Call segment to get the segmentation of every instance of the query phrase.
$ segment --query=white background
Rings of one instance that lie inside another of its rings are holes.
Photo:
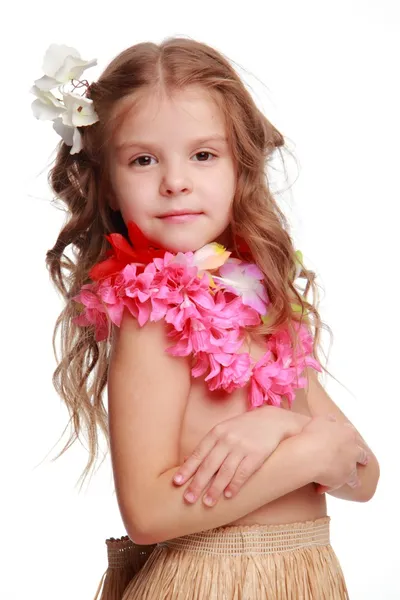
[[[45,253],[54,243],[64,217],[50,202],[52,195],[46,184],[47,167],[58,139],[49,122],[43,124],[32,117],[30,105],[34,97],[28,93],[33,81],[42,75],[42,59],[50,42],[75,46],[86,60],[97,56],[99,65],[85,73],[90,81],[97,78],[108,62],[123,49],[145,39],[158,42],[169,35],[186,35],[212,45],[243,67],[240,72],[268,117],[286,137],[299,163],[288,162],[290,190],[281,199],[292,224],[297,248],[302,249],[306,264],[316,271],[322,291],[321,313],[335,334],[328,367],[342,385],[329,378],[326,384],[329,393],[362,433],[380,460],[381,478],[376,496],[366,505],[329,498],[333,544],[343,566],[352,600],[387,600],[400,598],[399,567],[399,465],[398,461],[399,379],[398,271],[399,207],[399,65],[400,9],[396,0],[281,1],[121,2],[56,3],[41,0],[28,4],[8,4],[2,23],[1,49],[2,63],[2,258],[3,372],[1,456],[2,471],[1,522],[3,549],[0,595],[3,599],[91,600],[106,565],[105,538],[125,535],[115,498],[109,457],[81,494],[74,486],[88,458],[85,448],[78,442],[56,462],[50,462],[68,440],[66,433],[57,445],[69,417],[50,381],[55,366],[51,346],[52,329],[62,304],[50,283],[44,263]]]

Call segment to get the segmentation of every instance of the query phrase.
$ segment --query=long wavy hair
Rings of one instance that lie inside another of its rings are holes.
[[[106,386],[110,347],[110,339],[96,342],[93,329],[80,327],[71,321],[79,314],[79,305],[71,299],[89,279],[88,274],[93,265],[104,258],[109,247],[105,234],[117,232],[127,235],[127,230],[120,213],[110,206],[112,191],[108,175],[109,143],[123,119],[124,110],[115,111],[116,105],[131,108],[133,102],[141,93],[159,89],[175,91],[197,83],[207,89],[223,112],[229,141],[237,169],[237,182],[233,204],[231,229],[246,241],[258,266],[262,269],[271,302],[268,322],[255,332],[269,335],[287,324],[296,346],[296,332],[291,326],[292,320],[306,322],[314,337],[313,354],[320,362],[320,336],[322,328],[330,330],[321,320],[318,310],[319,298],[315,274],[303,265],[300,274],[306,285],[301,295],[293,283],[298,264],[288,222],[271,193],[266,166],[276,150],[281,154],[285,144],[284,137],[261,112],[228,59],[209,46],[186,38],[170,38],[158,45],[154,43],[140,43],[125,50],[113,59],[96,82],[91,84],[86,93],[93,101],[99,120],[92,126],[80,128],[84,147],[78,154],[70,155],[70,147],[60,141],[55,161],[48,175],[49,184],[57,199],[62,201],[67,210],[67,218],[53,247],[46,253],[46,264],[53,282],[67,303],[56,321],[52,345],[58,363],[52,378],[55,388],[67,407],[73,425],[70,438],[55,460],[61,456],[84,432],[88,441],[89,460],[81,475],[82,484],[95,465],[99,449],[99,429],[103,432],[110,450],[107,413],[103,401],[103,393]],[[55,342],[60,334],[60,356]],[[69,248],[73,253],[72,259],[65,254]],[[302,310],[293,311],[293,302]]]

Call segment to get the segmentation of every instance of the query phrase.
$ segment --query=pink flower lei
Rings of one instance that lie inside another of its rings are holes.
[[[210,390],[224,390],[229,393],[248,384],[248,401],[251,409],[267,403],[280,407],[283,395],[287,398],[290,407],[295,397],[295,389],[306,387],[306,378],[301,374],[307,366],[321,372],[320,363],[312,356],[313,337],[305,326],[293,321],[301,348],[294,349],[287,329],[270,336],[266,343],[266,353],[256,362],[249,353],[242,351],[247,326],[259,325],[268,312],[269,298],[263,282],[263,274],[256,265],[232,258],[222,245],[211,243],[195,252],[173,254],[167,251],[159,253],[143,268],[143,264],[130,263],[100,280],[84,285],[73,300],[82,304],[82,312],[72,320],[77,326],[94,326],[96,341],[106,340],[109,319],[119,328],[125,308],[135,317],[142,328],[148,321],[154,322],[162,319],[166,321],[172,344],[167,350],[173,356],[193,356],[192,377],[203,376]]]

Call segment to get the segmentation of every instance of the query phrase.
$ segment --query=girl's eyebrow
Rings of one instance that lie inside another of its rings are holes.
[[[199,146],[206,145],[207,142],[218,142],[222,143],[227,144],[228,141],[226,136],[221,134],[212,134],[205,137],[201,137],[193,139],[189,144],[191,146]],[[116,146],[116,151],[123,151],[129,149],[133,147],[157,147],[157,145],[153,143],[142,140],[130,140],[132,141],[124,142]]]

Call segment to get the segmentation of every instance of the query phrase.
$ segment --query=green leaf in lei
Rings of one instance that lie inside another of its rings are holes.
[[[297,267],[295,273],[294,280],[296,280],[299,276],[301,272],[302,268],[303,260],[303,255],[301,251],[300,250],[296,250],[295,255],[297,259]]]
[[[298,304],[291,303],[291,305],[293,312],[302,312],[302,306]],[[304,314],[307,315],[309,311],[306,310],[308,309],[305,309]]]

